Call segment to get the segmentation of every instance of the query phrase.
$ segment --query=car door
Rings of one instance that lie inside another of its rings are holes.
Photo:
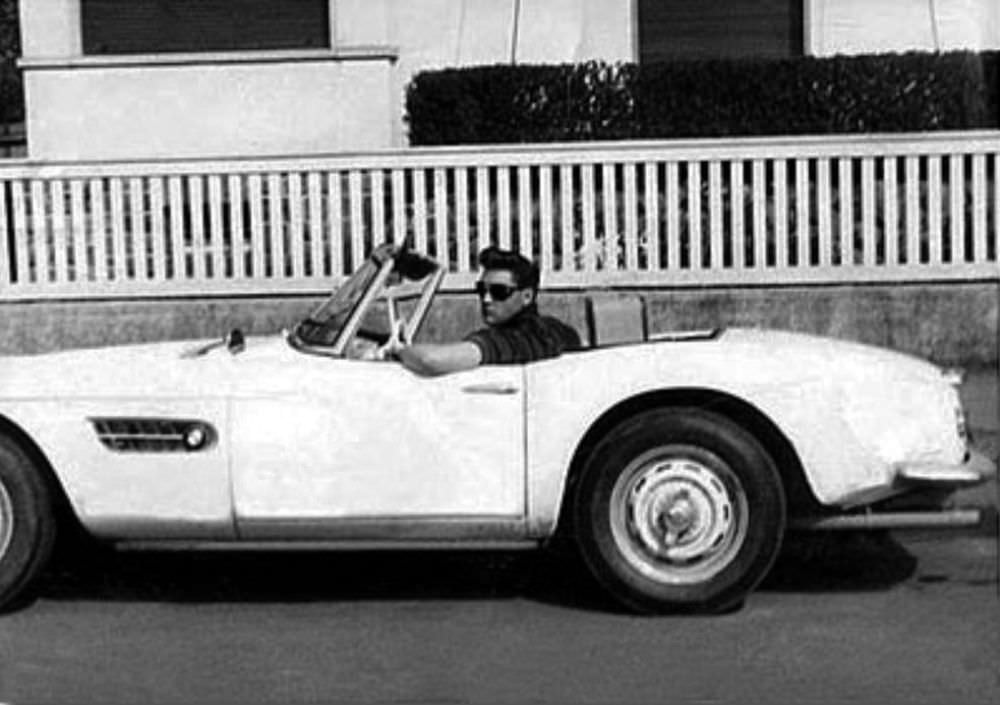
[[[357,538],[386,537],[453,538],[464,531],[509,533],[522,523],[525,512],[524,369],[520,366],[488,366],[434,378],[417,376],[398,363],[339,359],[301,354],[294,365],[283,364],[247,371],[247,375],[264,381],[252,391],[237,394],[232,401],[232,481],[238,530],[246,538]]]

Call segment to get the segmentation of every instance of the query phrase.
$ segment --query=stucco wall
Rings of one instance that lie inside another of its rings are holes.
[[[32,0],[21,4],[29,157],[39,159],[114,159],[311,154],[396,147],[405,145],[404,89],[416,71],[435,67],[516,62],[568,62],[599,58],[612,61],[634,59],[633,3],[586,0],[330,0],[331,46],[323,50],[172,55],[82,56],[79,0]]]
[[[1000,48],[1000,3],[995,0],[806,0],[806,53],[823,56],[841,53],[852,54],[915,51],[984,50]]]
[[[641,294],[646,299],[651,332],[720,326],[761,326],[808,332],[874,344],[922,356],[938,363],[974,367],[997,366],[998,356],[998,306],[1000,287],[996,282],[981,283],[874,286],[600,292],[606,296]],[[234,326],[254,335],[278,332],[309,312],[321,300],[318,296],[303,297],[117,302],[0,304],[0,354],[29,353],[76,347],[89,347],[109,344],[221,336]],[[427,340],[453,340],[479,325],[477,307],[469,294],[447,294],[435,305],[423,334]],[[541,308],[560,316],[586,334],[587,319],[584,292],[542,292]]]
[[[238,62],[227,57],[127,62],[94,59],[49,64],[41,60],[26,62],[27,126],[31,158],[71,160],[308,154],[340,149],[366,150],[384,147],[393,140],[390,121],[372,117],[391,113],[393,83],[390,56],[375,54],[366,59],[300,52],[279,63],[268,57],[242,57]]]

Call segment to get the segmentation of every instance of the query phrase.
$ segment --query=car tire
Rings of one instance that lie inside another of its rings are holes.
[[[0,613],[18,607],[27,596],[51,557],[56,536],[56,526],[53,494],[46,477],[40,472],[35,463],[19,444],[8,437],[0,436]]]
[[[575,535],[584,560],[598,581],[624,606],[636,612],[725,612],[737,609],[768,572],[780,550],[786,523],[786,502],[780,476],[771,457],[751,434],[726,417],[698,408],[661,408],[640,413],[619,424],[596,446],[584,465],[573,503]]]

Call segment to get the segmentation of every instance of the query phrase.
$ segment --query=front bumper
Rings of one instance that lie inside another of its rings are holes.
[[[966,461],[959,465],[925,464],[908,464],[897,467],[896,484],[902,494],[883,502],[852,513],[814,517],[803,517],[792,520],[789,528],[808,531],[930,529],[965,529],[983,526],[984,513],[995,515],[995,509],[991,506],[960,507],[947,505],[944,500],[956,490],[981,484],[996,477],[997,467],[995,462],[980,452],[971,449]]]
[[[899,485],[908,488],[958,488],[978,485],[996,476],[997,469],[995,462],[977,450],[970,449],[966,461],[959,465],[949,465],[929,463],[910,463],[901,465],[896,468],[896,480]]]

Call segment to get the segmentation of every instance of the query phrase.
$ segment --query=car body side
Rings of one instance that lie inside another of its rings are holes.
[[[798,334],[731,329],[701,340],[652,342],[581,351],[518,368],[520,414],[500,421],[519,432],[505,435],[504,443],[520,443],[516,468],[479,469],[487,475],[515,472],[518,478],[500,478],[499,485],[514,493],[503,506],[520,510],[496,520],[509,535],[512,518],[521,528],[524,538],[543,539],[555,530],[572,465],[589,430],[628,400],[686,390],[740,400],[768,418],[793,447],[813,496],[821,503],[838,509],[868,503],[899,491],[894,476],[908,462],[960,467],[966,455],[965,441],[956,430],[957,393],[934,365],[890,351]],[[249,449],[233,447],[234,439],[251,446],[260,439],[234,425],[234,406],[241,399],[294,406],[296,385],[314,383],[310,375],[331,365],[350,370],[362,381],[351,389],[358,393],[370,373],[390,382],[406,372],[391,362],[337,360],[303,353],[277,337],[250,341],[247,352],[234,355],[223,349],[192,357],[198,345],[192,341],[61,353],[9,359],[0,382],[0,415],[29,437],[49,463],[72,508],[86,528],[107,538],[195,539],[225,542],[241,538],[233,483]],[[217,443],[197,452],[159,453],[115,453],[99,443],[91,420],[104,417],[194,419],[207,423],[219,433]],[[329,443],[288,449],[288,466],[331,451]],[[490,368],[481,368],[458,379],[472,388]],[[426,473],[427,481],[438,481],[429,468],[416,464],[399,472]],[[476,502],[455,506],[454,516],[476,514]],[[372,417],[368,424],[392,424],[390,419]],[[349,511],[325,518],[332,522],[349,517]],[[379,463],[378,448],[372,447],[372,463]]]

